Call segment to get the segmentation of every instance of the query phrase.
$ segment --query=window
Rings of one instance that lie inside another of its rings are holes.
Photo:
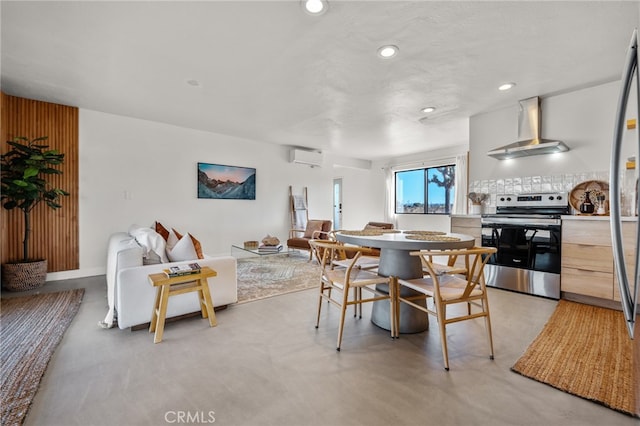
[[[455,164],[435,167],[395,172],[395,212],[401,214],[451,214],[455,192]]]

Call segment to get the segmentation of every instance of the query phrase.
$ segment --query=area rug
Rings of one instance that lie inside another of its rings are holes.
[[[84,288],[63,292],[40,294],[22,297],[3,298],[1,302],[0,319],[0,396],[1,412],[0,425],[21,425],[24,419],[52,355],[78,310],[84,293]]]
[[[633,365],[632,342],[628,335],[622,312],[568,301],[560,300],[556,309],[539,335],[512,368],[513,371],[566,392],[604,405],[615,410],[631,415],[640,417],[640,407],[636,406],[634,395],[638,390],[633,390]]]
[[[238,297],[238,304],[317,287],[319,283],[320,269],[317,263],[309,260],[308,256],[293,255],[276,255],[239,259],[237,265]]]

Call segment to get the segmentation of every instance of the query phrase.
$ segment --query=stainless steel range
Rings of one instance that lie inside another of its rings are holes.
[[[499,195],[496,204],[496,214],[482,215],[482,245],[495,247],[499,250],[492,257],[486,266],[485,272],[488,285],[513,291],[556,299],[560,299],[561,245],[561,215],[569,213],[568,197],[566,193],[538,193],[534,194]]]

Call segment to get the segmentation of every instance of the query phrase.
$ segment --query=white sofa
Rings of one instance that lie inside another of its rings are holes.
[[[161,272],[171,266],[196,262],[203,266],[208,266],[217,272],[217,276],[207,279],[214,306],[219,307],[237,302],[237,286],[236,259],[230,256],[207,256],[203,259],[196,259],[185,261],[147,265],[143,265],[144,249],[128,233],[120,232],[111,235],[109,241],[106,277],[109,310],[101,326],[108,328],[113,327],[117,315],[117,326],[122,329],[150,322],[155,299],[155,289],[148,281],[148,274]],[[197,292],[192,292],[170,297],[166,317],[173,317],[200,311]]]

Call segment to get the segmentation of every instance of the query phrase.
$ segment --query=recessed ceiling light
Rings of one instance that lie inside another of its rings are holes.
[[[430,113],[435,111],[437,109],[434,107],[426,107],[421,109],[421,112],[426,113]]]
[[[200,82],[199,81],[194,79],[191,79],[186,81],[187,84],[194,87],[198,87],[200,86]]]
[[[319,15],[324,13],[328,9],[328,4],[326,0],[302,0],[303,8],[304,6],[305,11],[313,15]]]
[[[517,85],[514,83],[505,83],[498,87],[498,90],[502,91],[506,91],[511,89]]]
[[[377,52],[380,57],[385,58],[385,59],[395,57],[399,50],[397,46],[393,45],[386,45],[381,47],[380,47]]]

